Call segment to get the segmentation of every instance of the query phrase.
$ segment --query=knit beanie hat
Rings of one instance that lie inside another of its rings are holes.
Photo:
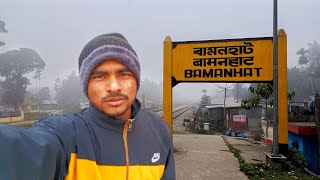
[[[116,60],[126,66],[130,70],[132,71],[135,78],[137,82],[137,89],[139,88],[140,82],[140,66],[136,52],[134,50],[124,36],[118,33],[112,33],[108,34],[103,34],[98,36],[94,38],[86,44],[81,53],[79,58],[79,62],[80,79],[81,87],[85,95],[88,97],[88,82],[93,70],[103,62],[106,60],[110,60],[112,59]]]

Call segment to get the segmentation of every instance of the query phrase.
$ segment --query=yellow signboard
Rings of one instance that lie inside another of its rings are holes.
[[[245,82],[249,83],[260,82],[273,82],[273,37],[221,40],[195,41],[176,42],[172,42],[171,38],[167,36],[164,41],[164,62],[163,85],[163,117],[169,126],[172,133],[172,88],[179,83],[188,82]],[[279,137],[278,135],[279,148],[284,150],[288,148],[288,128],[287,93],[287,37],[284,30],[280,29],[278,33],[278,67],[275,68],[278,69],[278,127]]]
[[[178,42],[173,42],[172,59],[173,59],[172,68],[172,75],[176,81],[214,81],[218,82],[223,81],[272,81],[273,73],[273,63],[272,59],[273,49],[272,38],[252,38],[250,39],[244,39],[207,41],[201,42],[202,41]]]

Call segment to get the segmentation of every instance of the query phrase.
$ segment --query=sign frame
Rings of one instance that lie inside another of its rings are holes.
[[[175,63],[179,63],[180,59],[174,59],[174,49],[180,44],[185,44],[206,43],[219,42],[242,41],[263,40],[272,41],[272,37],[249,38],[235,39],[212,40],[202,41],[194,41],[172,42],[170,35],[165,37],[164,44],[164,54],[163,87],[163,118],[168,125],[172,134],[172,88],[180,83],[195,83],[214,82],[219,83],[223,82],[254,83],[272,83],[273,78],[269,81],[254,80],[246,81],[238,81],[234,80],[230,81],[218,80],[198,81],[178,80],[172,75],[173,69],[172,69]],[[286,152],[288,147],[288,118],[287,81],[287,36],[284,29],[279,29],[278,32],[278,89],[273,91],[278,91],[278,127],[279,137],[278,135],[279,149],[280,153],[282,152]],[[270,61],[273,65],[273,61],[271,58]],[[273,50],[271,56],[273,58]],[[273,41],[272,44],[273,47]]]

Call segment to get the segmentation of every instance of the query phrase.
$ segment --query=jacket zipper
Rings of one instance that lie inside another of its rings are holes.
[[[125,149],[126,159],[126,180],[129,180],[129,156],[128,149],[127,136],[128,128],[131,128],[131,124],[133,121],[133,119],[128,119],[128,120],[125,124],[123,132],[123,137]]]

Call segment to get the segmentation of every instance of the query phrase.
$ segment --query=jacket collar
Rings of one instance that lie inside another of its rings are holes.
[[[114,118],[107,115],[106,114],[95,107],[94,106],[94,105],[90,103],[89,105],[88,112],[89,115],[92,120],[98,125],[104,127],[110,127],[110,125],[120,126],[124,126],[124,125],[128,119],[118,120],[114,119]],[[137,99],[135,99],[135,100],[131,108],[132,108],[132,119],[136,119],[141,109],[141,104],[139,100]]]

